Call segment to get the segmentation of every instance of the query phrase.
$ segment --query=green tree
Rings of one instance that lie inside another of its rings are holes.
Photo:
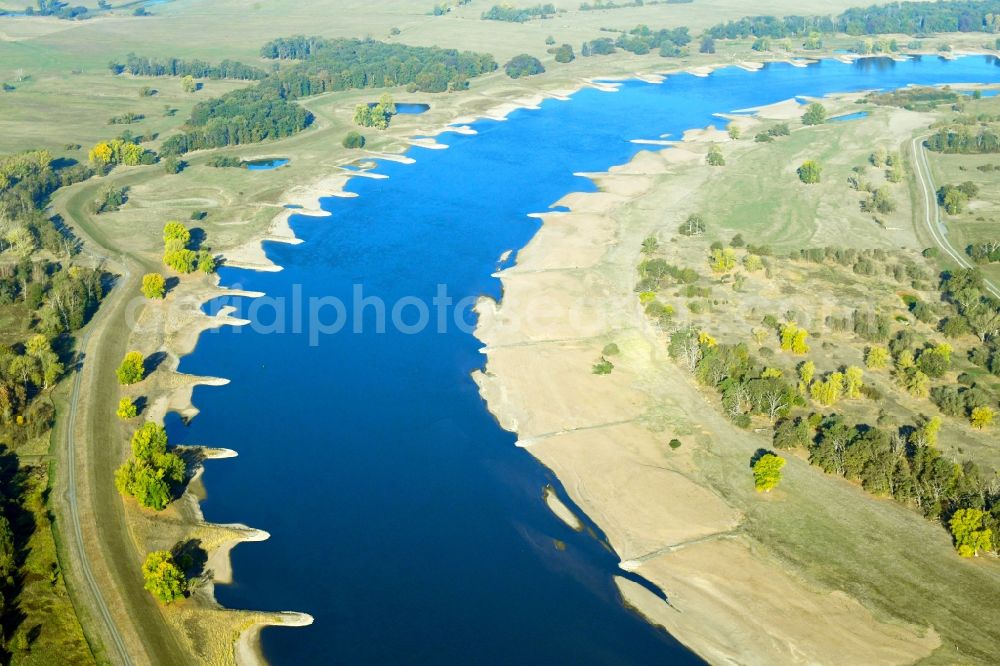
[[[179,273],[186,274],[193,272],[198,267],[198,254],[192,250],[184,248],[180,249],[166,251],[163,258],[164,264]]]
[[[752,466],[755,487],[758,492],[768,492],[774,488],[780,483],[782,476],[782,469],[786,463],[786,459],[771,453],[767,453],[759,458]]]
[[[887,367],[891,358],[888,349],[883,346],[871,346],[866,350],[865,357],[865,364],[870,369],[883,369]]]
[[[572,46],[569,44],[564,44],[555,50],[555,61],[561,63],[569,63],[575,59],[575,55]]]
[[[702,218],[698,214],[693,214],[688,217],[686,221],[679,226],[678,233],[685,236],[698,236],[704,234],[706,231],[706,224]]]
[[[365,137],[357,131],[349,131],[342,141],[343,147],[350,149],[359,149],[364,147],[366,143]]]
[[[130,398],[124,397],[120,399],[116,413],[119,419],[124,420],[128,420],[135,417],[137,414],[137,406]]]
[[[985,527],[984,520],[986,515],[982,510],[974,508],[958,509],[953,515],[949,523],[956,549],[961,556],[969,558],[978,556],[979,552],[992,550],[992,530]]]
[[[169,246],[173,243],[178,243],[180,247],[186,247],[192,238],[189,230],[185,225],[178,221],[168,221],[163,229],[163,238],[165,245]]]
[[[824,124],[826,121],[826,108],[821,104],[817,103],[813,103],[808,106],[806,111],[802,117],[803,124],[808,126]]]
[[[722,153],[718,146],[712,145],[709,150],[706,159],[708,165],[713,166],[725,166],[726,162]]]
[[[145,377],[144,358],[140,352],[133,351],[127,353],[116,372],[119,383],[123,385],[131,385],[139,382]]]
[[[173,156],[168,156],[163,162],[165,172],[169,175],[173,175],[181,172],[184,168],[184,162]]]
[[[188,588],[188,584],[185,574],[175,562],[172,554],[168,551],[154,551],[149,553],[143,565],[142,570],[145,583],[143,587],[162,603],[168,604],[183,598]]]
[[[730,248],[716,248],[711,251],[709,261],[712,271],[716,273],[725,273],[734,269],[737,264],[736,256],[734,250]]]
[[[187,93],[192,93],[196,91],[198,87],[193,77],[189,75],[187,75],[182,78],[181,83],[182,90]]]
[[[861,368],[856,366],[850,366],[845,370],[844,377],[844,389],[845,397],[849,399],[855,399],[861,397],[861,391],[864,385],[863,380],[863,372]]]
[[[203,273],[210,274],[216,273],[217,263],[215,256],[208,249],[202,249],[197,252],[196,262],[197,270]]]
[[[165,290],[166,282],[164,276],[158,273],[150,273],[143,276],[141,290],[144,296],[150,299],[163,299],[165,296]]]
[[[977,406],[971,410],[970,419],[970,423],[973,428],[981,430],[985,429],[991,425],[995,417],[994,410],[987,406]]]
[[[650,236],[643,240],[641,252],[647,256],[653,255],[659,248],[659,243],[655,236]]]
[[[812,160],[807,160],[796,170],[801,181],[806,184],[815,184],[820,182],[822,169],[818,163]]]
[[[544,73],[545,69],[541,62],[536,58],[527,54],[519,54],[505,64],[504,69],[508,76],[515,79]]]

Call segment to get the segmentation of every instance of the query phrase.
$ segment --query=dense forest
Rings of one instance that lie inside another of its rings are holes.
[[[123,63],[112,61],[108,67],[115,74],[127,73],[137,76],[191,76],[197,78],[246,80],[262,80],[269,74],[260,68],[227,59],[216,65],[199,60],[184,60],[176,58],[157,59],[129,53]]]
[[[27,618],[20,602],[21,593],[42,581],[46,591],[59,581],[58,562],[44,562],[44,573],[27,562],[37,524],[48,528],[43,495],[47,481],[45,466],[31,467],[21,464],[18,451],[24,446],[45,442],[54,423],[55,411],[49,392],[75,362],[71,336],[93,316],[105,291],[107,277],[101,270],[73,262],[78,243],[56,222],[43,212],[50,196],[58,187],[88,178],[94,172],[91,168],[54,161],[47,151],[33,151],[0,157],[0,316],[6,323],[0,336],[0,625],[3,639],[0,658],[5,664],[31,649],[27,622],[41,619],[36,615]],[[40,592],[27,607],[36,608],[50,592]],[[59,631],[53,627],[45,627],[45,631]]]
[[[291,136],[309,126],[313,120],[313,115],[298,105],[288,101],[266,88],[254,87],[234,91],[196,105],[181,134],[174,135],[165,140],[161,148],[162,155],[178,155],[194,150],[249,143]]]
[[[1000,28],[1000,0],[955,0],[950,2],[908,2],[849,9],[835,18],[828,16],[791,16],[780,18],[769,16],[750,17],[718,24],[707,31],[708,36],[717,39],[730,39],[754,37],[782,38],[807,36],[811,32],[827,33],[841,32],[856,36],[900,33],[914,35],[927,35],[942,32],[997,32]]]
[[[271,41],[260,50],[263,57],[300,60],[300,65],[272,74],[261,86],[272,89],[282,97],[291,99],[332,91],[405,85],[412,90],[435,92],[466,88],[468,79],[497,70],[497,64],[491,55],[436,47],[419,47],[356,39],[330,39],[302,36]]]

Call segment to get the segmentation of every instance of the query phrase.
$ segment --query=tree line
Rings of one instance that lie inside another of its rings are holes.
[[[20,626],[37,619],[33,605],[37,600],[20,599],[30,576],[37,576],[39,565],[58,573],[58,562],[26,558],[36,536],[36,529],[48,529],[45,500],[38,496],[45,488],[45,466],[23,466],[18,456],[19,447],[48,437],[57,416],[50,393],[75,361],[71,337],[92,317],[102,299],[109,276],[99,269],[77,264],[73,259],[79,243],[59,222],[44,213],[50,197],[59,187],[87,179],[96,172],[93,168],[66,160],[57,163],[47,151],[35,150],[0,157],[0,279],[0,316],[7,324],[0,350],[0,623],[4,630],[0,661],[16,661],[31,649],[29,633]],[[43,630],[57,635],[59,627],[45,626]],[[54,574],[52,585],[59,583]]]
[[[556,8],[552,3],[541,5],[541,4],[529,7],[513,7],[509,5],[495,5],[481,15],[481,20],[489,20],[522,23],[537,18],[543,19],[552,16],[556,13]]]
[[[126,73],[136,76],[191,76],[197,78],[246,80],[257,81],[267,77],[268,73],[258,67],[227,59],[216,65],[200,60],[185,60],[171,57],[159,59],[128,53],[123,62],[113,61],[109,63],[108,68],[115,75]]]
[[[854,36],[899,33],[920,36],[943,32],[998,32],[1000,28],[1000,3],[995,0],[954,0],[950,2],[906,2],[849,9],[837,16],[790,16],[786,17],[758,16],[720,23],[708,29],[707,35],[716,39],[805,37],[814,32],[821,33],[839,32]]]

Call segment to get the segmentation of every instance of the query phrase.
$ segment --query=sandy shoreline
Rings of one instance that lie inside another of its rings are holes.
[[[699,424],[691,418],[683,430],[649,426],[659,395],[648,388],[655,385],[672,398],[675,416],[694,415],[736,438],[744,436],[723,419],[666,357],[662,336],[645,318],[631,288],[641,240],[658,226],[660,219],[625,229],[617,217],[629,204],[651,190],[658,177],[670,174],[678,179],[669,201],[684,201],[708,175],[693,141],[722,141],[718,129],[687,132],[687,143],[658,153],[641,152],[629,163],[592,176],[600,191],[568,194],[557,203],[572,210],[558,216],[541,215],[543,226],[519,254],[516,265],[501,272],[503,301],[481,300],[477,307],[480,316],[476,334],[485,344],[486,369],[474,375],[484,399],[502,426],[518,434],[518,443],[561,478],[575,503],[600,526],[623,561],[621,568],[639,573],[669,594],[670,605],[629,580],[615,579],[626,602],[705,658],[717,663],[830,663],[904,664],[924,658],[941,643],[933,630],[884,622],[847,594],[822,588],[785,571],[781,563],[742,533],[743,511],[707,486],[692,480],[695,451],[683,449],[664,462],[665,442],[674,436],[697,440]],[[603,344],[614,340],[623,350],[612,375],[597,378],[589,369]],[[791,101],[760,109],[768,116],[791,117]],[[816,632],[832,620],[837,632]],[[767,579],[770,592],[764,594],[758,582]],[[540,312],[576,315],[540,316]],[[671,213],[660,209],[657,218]]]

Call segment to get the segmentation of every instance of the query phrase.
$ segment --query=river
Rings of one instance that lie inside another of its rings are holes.
[[[873,58],[851,65],[829,60],[805,68],[775,63],[754,74],[732,66],[705,77],[672,74],[662,85],[629,80],[614,94],[586,88],[567,101],[547,100],[539,110],[517,110],[505,121],[477,121],[474,135],[442,134],[448,150],[410,149],[414,164],[381,161],[376,171],[387,179],[353,178],[346,187],[358,197],[324,199],[329,218],[293,216],[291,222],[303,245],[267,244],[268,256],[285,270],[273,274],[222,268],[221,283],[267,293],[269,299],[220,299],[209,306],[233,305],[256,325],[205,333],[180,371],[230,378],[228,386],[196,388],[193,400],[202,412],[188,424],[168,417],[170,441],[235,449],[240,457],[206,464],[204,514],[212,522],[241,522],[270,532],[268,541],[239,545],[233,552],[234,583],[216,588],[217,598],[228,607],[309,612],[316,622],[305,628],[265,628],[262,649],[272,664],[334,663],[479,664],[611,664],[700,663],[678,641],[622,606],[613,583],[618,561],[595,528],[576,533],[551,514],[541,496],[550,483],[566,498],[558,481],[496,424],[481,400],[469,373],[485,363],[467,305],[480,294],[501,297],[495,273],[501,253],[525,246],[539,226],[528,214],[545,210],[566,193],[594,189],[574,172],[598,172],[626,162],[643,147],[630,139],[680,138],[686,129],[725,124],[712,114],[765,105],[796,96],[947,82],[996,82],[1000,75],[995,58],[972,56],[950,61],[931,56],[904,62]],[[310,300],[327,332],[341,313],[339,333],[322,333],[309,323]],[[380,330],[374,298],[386,305],[386,328]],[[345,305],[340,314],[331,296]]]

